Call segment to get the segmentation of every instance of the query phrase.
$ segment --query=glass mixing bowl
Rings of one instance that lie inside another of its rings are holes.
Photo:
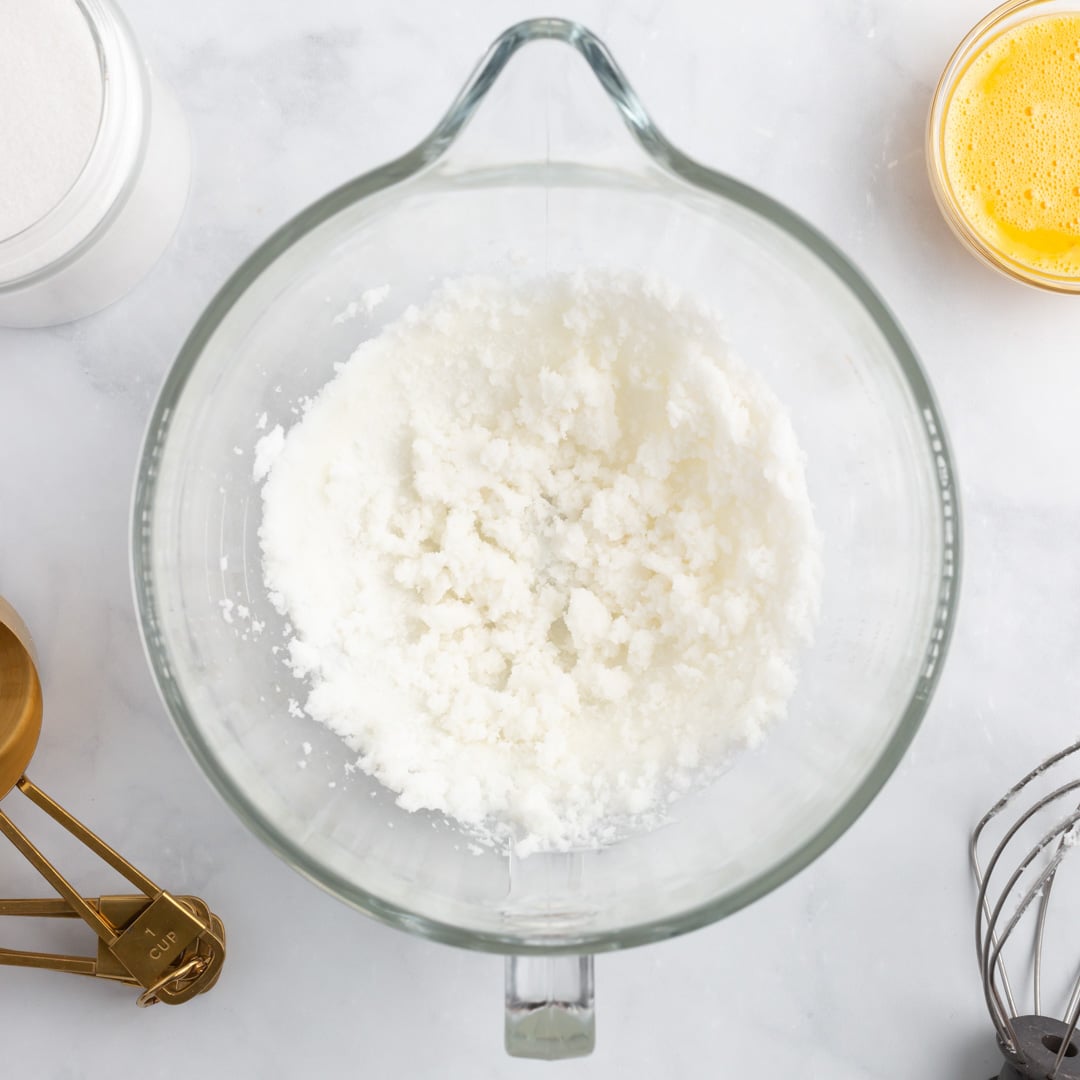
[[[954,471],[939,411],[918,361],[887,308],[851,264],[811,226],[761,193],[692,161],[662,137],[600,41],[577,24],[546,18],[521,24],[499,38],[433,133],[411,152],[326,196],[276,233],[228,281],[193,330],[168,378],[150,422],[135,492],[133,554],[137,602],[150,661],[179,733],[211,781],[251,830],[303,874],[368,915],[432,939],[516,956],[508,966],[508,1046],[516,1053],[557,1057],[591,1046],[591,953],[663,939],[720,919],[781,884],[827,848],[870,803],[910,743],[937,683],[955,614],[961,546]],[[808,482],[826,547],[822,615],[788,715],[760,749],[740,756],[717,783],[673,805],[670,824],[603,849],[526,857],[476,849],[438,815],[400,811],[389,792],[359,773],[342,783],[344,764],[355,758],[333,734],[292,713],[305,692],[274,650],[284,629],[262,586],[259,545],[260,496],[252,477],[253,445],[266,428],[295,421],[298,401],[320,389],[356,345],[448,276],[477,272],[514,277],[593,266],[656,272],[725,311],[732,345],[785,400],[808,458]],[[547,38],[571,44],[582,57],[551,44],[531,48],[503,73],[520,46]],[[378,308],[357,300],[384,285],[390,294]]]

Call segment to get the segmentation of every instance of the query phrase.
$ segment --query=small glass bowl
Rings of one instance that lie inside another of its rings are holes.
[[[86,163],[70,189],[50,211],[22,231],[0,241],[0,326],[35,327],[72,321],[98,311],[122,297],[142,279],[164,251],[180,219],[187,196],[190,173],[190,144],[185,120],[177,102],[153,72],[122,13],[111,0],[76,0],[93,38],[101,66],[103,101],[97,133]]]
[[[955,87],[973,59],[994,39],[1013,27],[1038,16],[1080,12],[1080,4],[1075,0],[1008,0],[988,14],[965,36],[948,61],[936,88],[931,107],[927,129],[927,161],[932,190],[945,220],[968,249],[992,268],[1014,279],[1039,288],[1062,293],[1080,294],[1080,278],[1057,275],[1038,270],[1016,260],[994,247],[968,221],[954,193],[945,168],[944,133],[949,104]]]

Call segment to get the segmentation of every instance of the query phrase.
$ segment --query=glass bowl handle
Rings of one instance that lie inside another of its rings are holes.
[[[563,955],[551,956],[513,955],[505,958],[505,1048],[514,1057],[553,1060],[584,1056],[593,1052],[595,1042],[594,993],[594,964],[592,955]]]
[[[362,194],[368,194],[413,176],[442,159],[471,121],[512,57],[523,47],[536,41],[556,41],[566,43],[580,54],[599,82],[635,141],[651,160],[665,170],[700,185],[704,176],[707,188],[714,183],[740,185],[705,168],[678,150],[658,129],[614,58],[602,41],[580,23],[561,18],[545,17],[525,20],[509,28],[496,39],[481,59],[445,113],[428,136],[407,153],[324,197],[326,205],[347,205],[357,198],[357,185],[362,183]]]

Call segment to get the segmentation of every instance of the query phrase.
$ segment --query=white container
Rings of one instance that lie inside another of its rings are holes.
[[[125,18],[111,0],[72,0],[87,21],[100,61],[103,90],[99,127],[87,161],[67,193],[44,217],[0,243],[0,325],[23,327],[41,326],[71,321],[100,310],[124,295],[143,278],[164,250],[181,217],[190,178],[190,144],[186,124],[176,100],[151,71]]]

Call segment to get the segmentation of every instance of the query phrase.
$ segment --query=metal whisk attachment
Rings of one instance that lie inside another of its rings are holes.
[[[1074,846],[1080,846],[1080,777],[1068,779],[1064,771],[1054,772],[1059,763],[1080,764],[1078,742],[1041,763],[1008,791],[982,818],[972,834],[971,857],[977,883],[976,940],[979,966],[987,1005],[1005,1062],[997,1080],[1080,1080],[1080,1039],[1076,1032],[1080,1017],[1080,976],[1068,971],[1072,983],[1061,1019],[1044,1014],[1044,948],[1051,897],[1063,861]],[[1005,965],[1006,953],[1014,960],[1023,951],[1028,930],[1033,933],[1032,950],[1020,981],[1011,981]],[[989,847],[983,833],[1005,829],[985,864],[980,858],[980,847]],[[1034,1011],[1022,1014],[1016,1001],[1031,990]],[[1029,917],[1024,932],[1017,929],[1031,911],[1035,922]],[[1055,949],[1048,955],[1059,959],[1063,954]]]

